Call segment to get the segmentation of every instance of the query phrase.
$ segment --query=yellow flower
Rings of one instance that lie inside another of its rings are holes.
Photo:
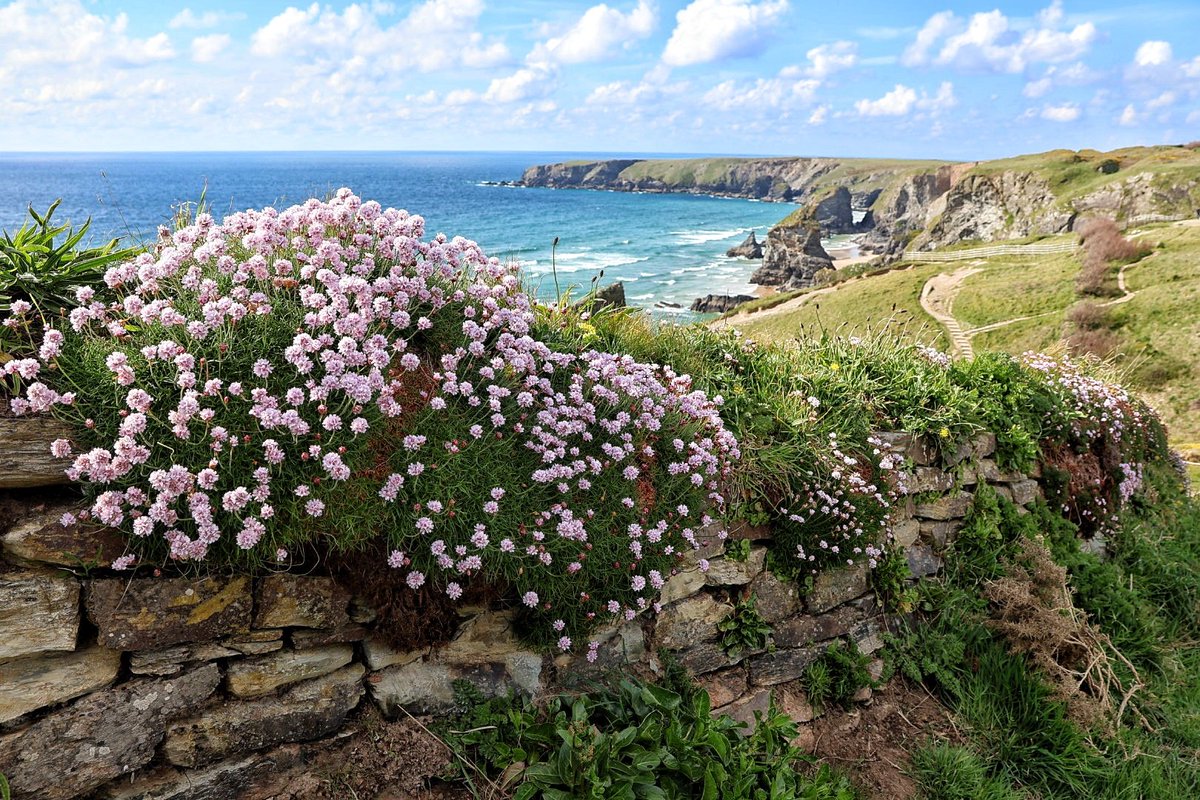
[[[836,371],[840,370],[840,364],[837,362],[832,362],[829,366],[832,371]]]
[[[939,431],[939,436],[942,438],[949,438],[950,434],[950,430],[946,427],[942,427]]]
[[[597,335],[597,330],[590,322],[580,321],[577,326],[583,333],[585,339],[589,339]]]

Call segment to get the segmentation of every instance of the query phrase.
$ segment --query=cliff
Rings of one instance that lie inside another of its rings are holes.
[[[526,186],[706,194],[808,204],[810,217],[823,233],[864,233],[863,249],[893,260],[908,248],[935,249],[967,241],[991,241],[1057,233],[1069,229],[1079,215],[1108,215],[1125,225],[1194,217],[1200,207],[1200,151],[1184,146],[1135,147],[1109,152],[1059,150],[1002,160],[957,164],[944,162],[868,159],[792,158],[631,159],[571,162],[530,167],[519,182]],[[776,252],[804,247],[795,234],[777,235]],[[867,215],[855,224],[855,210]],[[779,271],[764,264],[765,275]],[[793,243],[780,249],[784,237]]]
[[[833,267],[832,259],[821,244],[821,230],[807,209],[793,215],[771,229],[767,236],[763,251],[763,263],[751,277],[751,282],[761,285],[778,286],[783,292],[812,286],[814,275],[820,270]]]

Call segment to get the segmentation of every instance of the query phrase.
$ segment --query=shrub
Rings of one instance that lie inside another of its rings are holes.
[[[815,709],[823,709],[832,703],[848,709],[854,696],[861,688],[873,686],[873,682],[868,668],[869,657],[861,653],[853,642],[846,644],[836,640],[818,660],[811,665],[802,677],[801,681],[810,702]]]
[[[90,227],[90,219],[76,229],[68,225],[52,225],[52,217],[62,200],[56,200],[43,215],[29,207],[28,211],[31,221],[23,224],[16,234],[5,232],[0,237],[0,315],[12,315],[0,330],[0,354],[16,357],[34,355],[31,341],[40,335],[42,322],[46,318],[76,305],[75,291],[81,288],[102,289],[104,272],[109,265],[130,258],[137,252],[137,248],[118,248],[116,239],[98,247],[79,247]]]
[[[500,781],[513,798],[556,800],[571,798],[660,798],[674,800],[717,797],[744,800],[770,797],[782,800],[853,800],[858,796],[848,779],[823,766],[804,777],[798,770],[807,759],[792,743],[798,732],[793,722],[771,704],[767,713],[755,712],[755,729],[747,734],[730,716],[712,717],[708,694],[697,690],[690,699],[661,686],[625,680],[613,688],[603,688],[581,697],[555,696],[541,707],[511,698],[483,702],[468,686],[458,685],[463,712],[446,726],[445,739],[460,757],[460,764],[474,764],[490,782]],[[467,768],[463,777],[472,782],[477,773]]]
[[[155,251],[110,269],[104,279],[120,299],[107,304],[83,289],[66,330],[47,329],[39,358],[12,361],[3,369],[25,382],[24,395],[11,401],[16,413],[52,409],[77,424],[81,449],[67,473],[92,491],[91,517],[129,532],[131,552],[113,567],[144,561],[284,563],[315,542],[334,551],[380,543],[396,575],[414,591],[426,584],[456,601],[471,580],[508,588],[545,639],[567,650],[572,638],[600,621],[632,617],[650,606],[683,553],[713,534],[705,509],[722,507],[719,485],[739,451],[712,402],[674,371],[590,348],[560,353],[530,335],[540,313],[521,289],[514,268],[485,257],[475,244],[460,238],[422,241],[423,219],[358,199],[343,189],[332,202],[235,214],[219,225],[207,215],[161,239]],[[56,454],[70,456],[70,443],[58,441]]]
[[[1093,330],[1111,327],[1112,323],[1110,314],[1106,308],[1093,302],[1082,302],[1071,308],[1066,315],[1067,321],[1082,330]]]

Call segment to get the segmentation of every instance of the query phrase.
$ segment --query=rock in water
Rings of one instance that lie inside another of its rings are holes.
[[[697,299],[691,304],[690,311],[704,313],[723,313],[732,309],[741,304],[752,301],[754,297],[747,295],[716,295],[710,294]]]
[[[751,277],[751,282],[760,285],[778,286],[784,292],[812,286],[814,275],[820,270],[833,268],[833,261],[820,243],[820,229],[815,221],[805,215],[800,215],[798,219],[788,218],[770,230],[765,243],[763,263]]]
[[[756,238],[755,232],[751,231],[749,235],[741,244],[729,249],[726,253],[727,257],[740,257],[750,259],[761,259],[763,256],[763,250],[762,245]]]
[[[611,306],[621,308],[626,307],[627,303],[623,283],[617,282],[597,291],[594,300],[596,308]]]

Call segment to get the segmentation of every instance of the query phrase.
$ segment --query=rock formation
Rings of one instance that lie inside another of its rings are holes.
[[[731,257],[739,257],[749,259],[761,259],[763,256],[763,250],[762,245],[756,238],[755,232],[751,231],[748,237],[740,244],[726,251],[726,256]]]
[[[731,310],[741,304],[752,301],[754,297],[747,295],[719,295],[709,294],[702,298],[698,298],[691,304],[690,311],[704,313],[723,313]]]
[[[815,221],[802,212],[786,219],[769,231],[764,248],[763,264],[752,275],[751,280],[754,284],[777,286],[782,290],[788,291],[811,286],[814,274],[822,269],[833,268],[832,260],[821,244],[821,232]]]

